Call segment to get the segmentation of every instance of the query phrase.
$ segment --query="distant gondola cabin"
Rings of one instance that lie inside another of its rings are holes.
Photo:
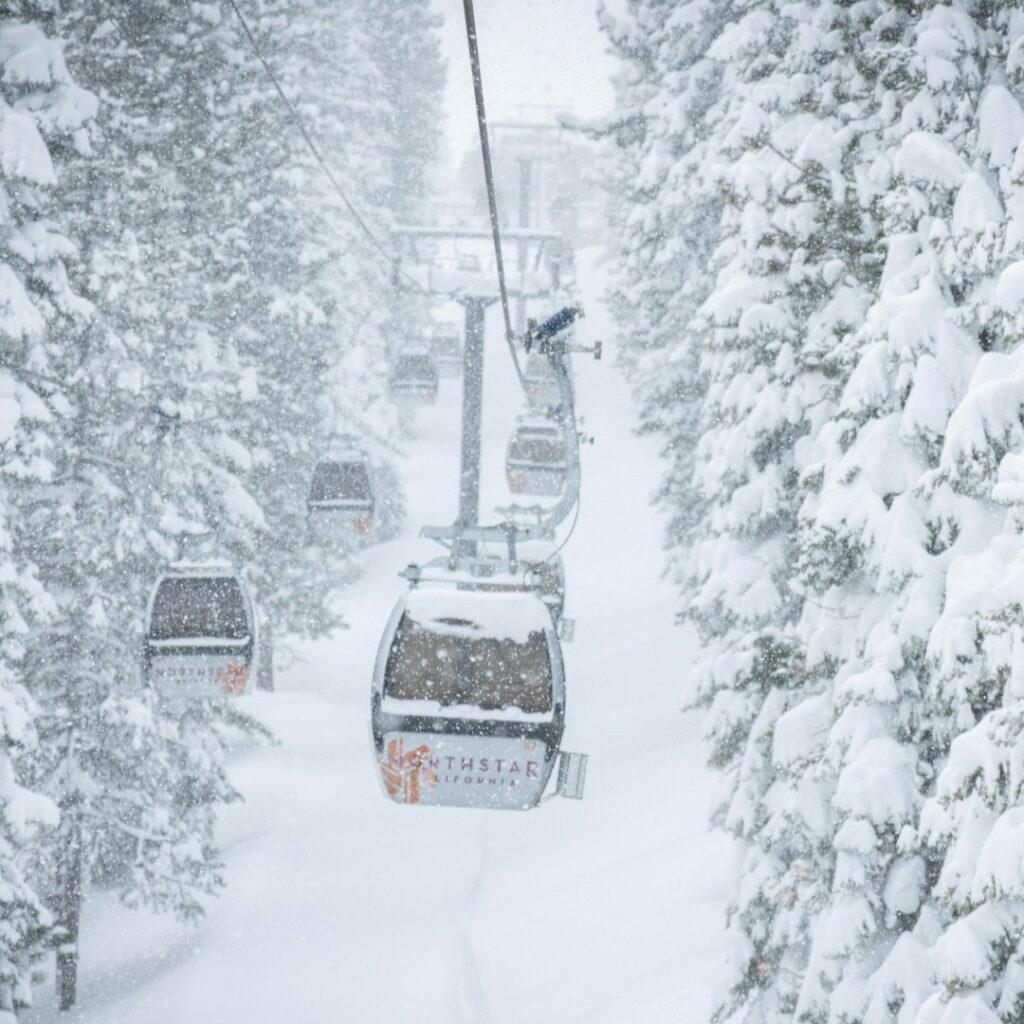
[[[545,420],[535,421],[525,421],[517,424],[509,441],[506,454],[506,474],[509,488],[513,493],[557,496],[565,487],[568,466],[566,444],[562,429],[558,424]]]
[[[442,329],[434,336],[432,344],[433,352],[438,364],[439,375],[445,377],[458,377],[461,371],[463,358],[463,347],[460,333],[455,329],[447,327]]]
[[[239,574],[226,567],[181,565],[163,574],[153,588],[147,610],[145,649],[145,664],[149,681],[174,698],[244,693],[249,690],[257,649],[257,625],[255,608],[249,588]]]
[[[524,370],[524,382],[528,405],[539,411],[561,405],[562,397],[557,374],[549,359],[539,353],[535,352],[528,357]]]
[[[373,483],[365,457],[355,454],[350,456],[319,462],[315,468],[311,482],[307,506],[311,514],[324,518],[330,518],[333,523],[352,527],[358,535],[365,536],[372,532],[374,520],[375,502]]]
[[[390,391],[395,398],[421,404],[435,404],[439,387],[439,371],[437,358],[430,349],[410,349],[397,354],[390,377]]]

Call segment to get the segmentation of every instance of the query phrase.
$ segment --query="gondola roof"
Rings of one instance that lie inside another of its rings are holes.
[[[166,576],[175,575],[206,576],[216,577],[225,576],[239,576],[238,571],[232,563],[226,560],[218,559],[219,560],[195,561],[182,560],[169,564],[162,575]]]
[[[550,631],[552,622],[547,608],[532,592],[462,590],[442,587],[423,587],[412,590],[405,598],[405,613],[410,620],[435,633],[473,638],[491,638],[506,639],[521,643],[527,642],[532,634]]]

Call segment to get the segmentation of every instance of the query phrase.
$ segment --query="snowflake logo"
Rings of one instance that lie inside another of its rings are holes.
[[[214,675],[215,679],[221,686],[225,694],[232,695],[239,695],[245,693],[250,672],[248,665],[231,660],[217,670]]]
[[[429,763],[430,748],[426,745],[422,744],[406,752],[401,737],[388,742],[385,755],[380,760],[382,774],[388,795],[394,797],[401,794],[403,803],[414,804],[420,801],[421,787],[424,784],[432,786],[437,783],[437,776],[431,769]]]

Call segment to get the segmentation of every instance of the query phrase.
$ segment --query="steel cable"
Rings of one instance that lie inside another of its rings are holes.
[[[506,340],[520,384],[525,389],[525,379],[518,360],[511,323],[501,244],[496,195],[488,134],[473,0],[463,0],[468,45],[472,74],[479,134],[498,277]]]

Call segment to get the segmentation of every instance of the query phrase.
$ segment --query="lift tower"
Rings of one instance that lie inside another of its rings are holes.
[[[458,513],[455,525],[461,529],[479,525],[479,500],[485,316],[488,307],[499,300],[494,283],[487,281],[483,273],[462,271],[436,271],[428,265],[424,290],[460,303],[464,307],[465,329],[463,360],[463,398],[460,467],[460,483]],[[400,226],[392,230],[397,242],[420,239],[463,240],[491,240],[491,229],[460,227]],[[561,244],[561,235],[552,231],[521,230],[502,233],[503,240],[524,247],[533,242],[541,244]],[[551,295],[549,288],[526,290],[526,280],[521,278],[518,288],[509,291],[522,302]],[[476,554],[477,540],[466,539],[461,542],[459,554],[471,557]]]

